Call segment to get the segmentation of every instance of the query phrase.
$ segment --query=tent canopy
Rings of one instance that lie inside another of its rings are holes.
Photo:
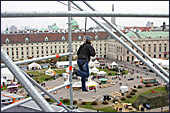
[[[14,78],[13,74],[12,74],[8,68],[1,68],[1,77],[6,77],[6,80],[13,80]]]
[[[63,61],[61,62],[56,62],[56,67],[62,67],[63,68],[69,66],[69,61]],[[76,64],[77,66],[77,61],[72,61],[72,65],[74,68]]]
[[[103,78],[101,79],[98,80],[100,81],[107,81],[109,79]]]
[[[28,65],[28,69],[31,70],[31,69],[36,67],[38,69],[42,69],[40,65],[40,64],[34,62]]]
[[[128,90],[128,86],[121,86],[120,89],[122,93],[129,91]]]
[[[95,66],[91,69],[89,69],[90,73],[93,73],[91,72],[95,73],[99,72],[99,68],[98,70]]]
[[[100,63],[96,60],[93,62],[96,64]]]
[[[90,67],[91,67],[95,66],[95,62],[94,62],[91,60],[90,59],[89,66]]]
[[[56,72],[50,68],[46,71],[45,70],[45,75],[47,75],[54,76]]]
[[[137,58],[132,61],[136,62],[139,62],[141,60],[138,60]]]
[[[116,61],[113,61],[112,64],[109,65],[116,66],[118,65],[114,62]]]
[[[7,80],[3,78],[1,78],[1,84],[3,82],[7,82]]]

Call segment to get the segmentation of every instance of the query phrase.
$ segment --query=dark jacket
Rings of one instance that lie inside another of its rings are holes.
[[[79,48],[77,53],[78,57],[78,59],[85,59],[89,61],[90,61],[90,56],[94,56],[93,57],[95,56],[95,50],[94,49],[90,44],[84,43],[84,44],[79,47],[81,48]]]

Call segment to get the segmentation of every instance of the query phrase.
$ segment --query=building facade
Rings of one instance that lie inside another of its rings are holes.
[[[140,33],[129,32],[126,34],[130,39],[144,51],[152,58],[156,58],[169,59],[169,32],[165,32],[159,31],[161,32],[138,32]],[[131,62],[137,57],[134,55],[119,43],[117,40],[113,39],[108,39],[108,51],[107,56],[109,59],[123,61]],[[124,37],[119,37],[123,40],[138,53],[145,58],[144,55],[143,55],[135,48],[124,39],[122,38]]]
[[[19,60],[24,59],[28,59],[29,57],[34,58],[46,56],[54,54],[58,54],[65,53],[69,51],[68,32],[63,33],[61,32],[36,32],[28,33],[24,32],[22,33],[17,33],[1,34],[1,48],[2,48],[6,51],[10,58],[16,61]],[[169,57],[169,32],[161,31],[159,32],[128,32],[126,35],[132,40],[143,50],[150,56],[153,58],[161,58],[168,59]],[[137,58],[122,45],[116,40],[112,37],[106,32],[102,31],[94,32],[87,31],[86,35],[90,35],[93,39],[93,43],[92,44],[96,51],[96,57],[103,58],[108,58],[112,60],[126,61],[130,62]],[[72,51],[76,54],[72,57],[76,57],[76,55],[78,48],[84,43],[83,39],[84,35],[84,32],[78,31],[80,32],[74,32],[73,30],[72,37]],[[116,36],[117,35],[128,44],[127,41],[121,37],[115,32]],[[141,55],[136,49],[134,49],[137,52]],[[129,44],[132,48],[134,48],[133,46]]]
[[[1,48],[2,48],[6,51],[10,58],[16,61],[19,60],[23,59],[27,59],[30,57],[34,58],[46,56],[54,54],[58,54],[65,53],[69,51],[68,32],[66,33],[53,33],[40,32],[36,33],[24,33],[18,34],[20,33],[12,34],[1,34]],[[98,33],[92,32],[87,32],[86,35],[88,35],[92,37],[93,39],[93,44],[92,44],[96,51],[96,57],[102,57],[106,58],[107,50],[107,39],[109,35],[108,33],[104,32],[96,32]],[[81,45],[85,42],[83,41],[84,33],[84,32],[79,32],[75,33],[72,33],[72,51],[76,54],[72,57],[76,57],[77,50],[79,49],[80,45]]]

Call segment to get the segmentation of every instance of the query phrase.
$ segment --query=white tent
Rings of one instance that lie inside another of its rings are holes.
[[[76,81],[78,82],[74,82],[72,86],[74,88],[80,88],[82,86],[81,81]]]
[[[137,58],[132,61],[134,62],[139,62],[139,60]]]
[[[6,86],[7,84],[7,80],[1,77],[1,85],[5,86],[4,85]]]
[[[14,79],[14,75],[12,74],[8,68],[1,68],[1,78],[6,77],[6,80],[13,80]]]
[[[118,66],[117,65],[114,60],[111,65],[110,63],[110,67]]]
[[[50,68],[46,71],[45,70],[45,75],[54,76],[56,72]]]
[[[65,68],[69,66],[69,61],[63,61],[61,62],[57,62],[56,65],[57,68]],[[72,61],[72,65],[74,68],[77,64],[77,61]]]
[[[31,70],[36,68],[36,70],[39,69],[37,70],[42,69],[40,65],[40,64],[34,62],[28,65],[28,69]]]
[[[107,73],[103,71],[99,71],[101,72],[97,72],[97,75],[106,75]]]
[[[89,69],[90,73],[93,73],[91,72],[95,73],[99,72],[99,68],[98,70],[95,66],[91,69]]]
[[[87,83],[86,81],[86,86],[88,90],[89,88],[90,87],[95,86],[97,89],[98,83],[94,82],[96,81],[91,80],[91,75],[88,79]],[[80,80],[78,81],[73,83],[72,87],[75,88],[81,88],[82,86],[82,84]]]
[[[92,80],[91,79],[91,75],[88,79],[87,83],[85,84],[89,87],[90,86],[97,86],[98,84],[98,83]]]
[[[121,93],[124,93],[128,91],[128,86],[121,86],[120,89]]]
[[[168,68],[169,70],[169,60],[165,60],[161,59],[153,58],[153,61],[161,66],[165,68]]]
[[[96,67],[99,67],[100,65],[100,64],[96,59],[94,62]]]
[[[163,68],[165,68],[169,69],[169,60],[163,60],[162,65]]]
[[[90,67],[91,67],[95,66],[95,62],[94,62],[91,60],[90,59],[89,66]]]

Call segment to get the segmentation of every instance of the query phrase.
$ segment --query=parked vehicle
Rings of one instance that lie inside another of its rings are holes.
[[[141,82],[145,84],[152,83],[156,83],[157,82],[155,78],[143,78],[142,77]]]

